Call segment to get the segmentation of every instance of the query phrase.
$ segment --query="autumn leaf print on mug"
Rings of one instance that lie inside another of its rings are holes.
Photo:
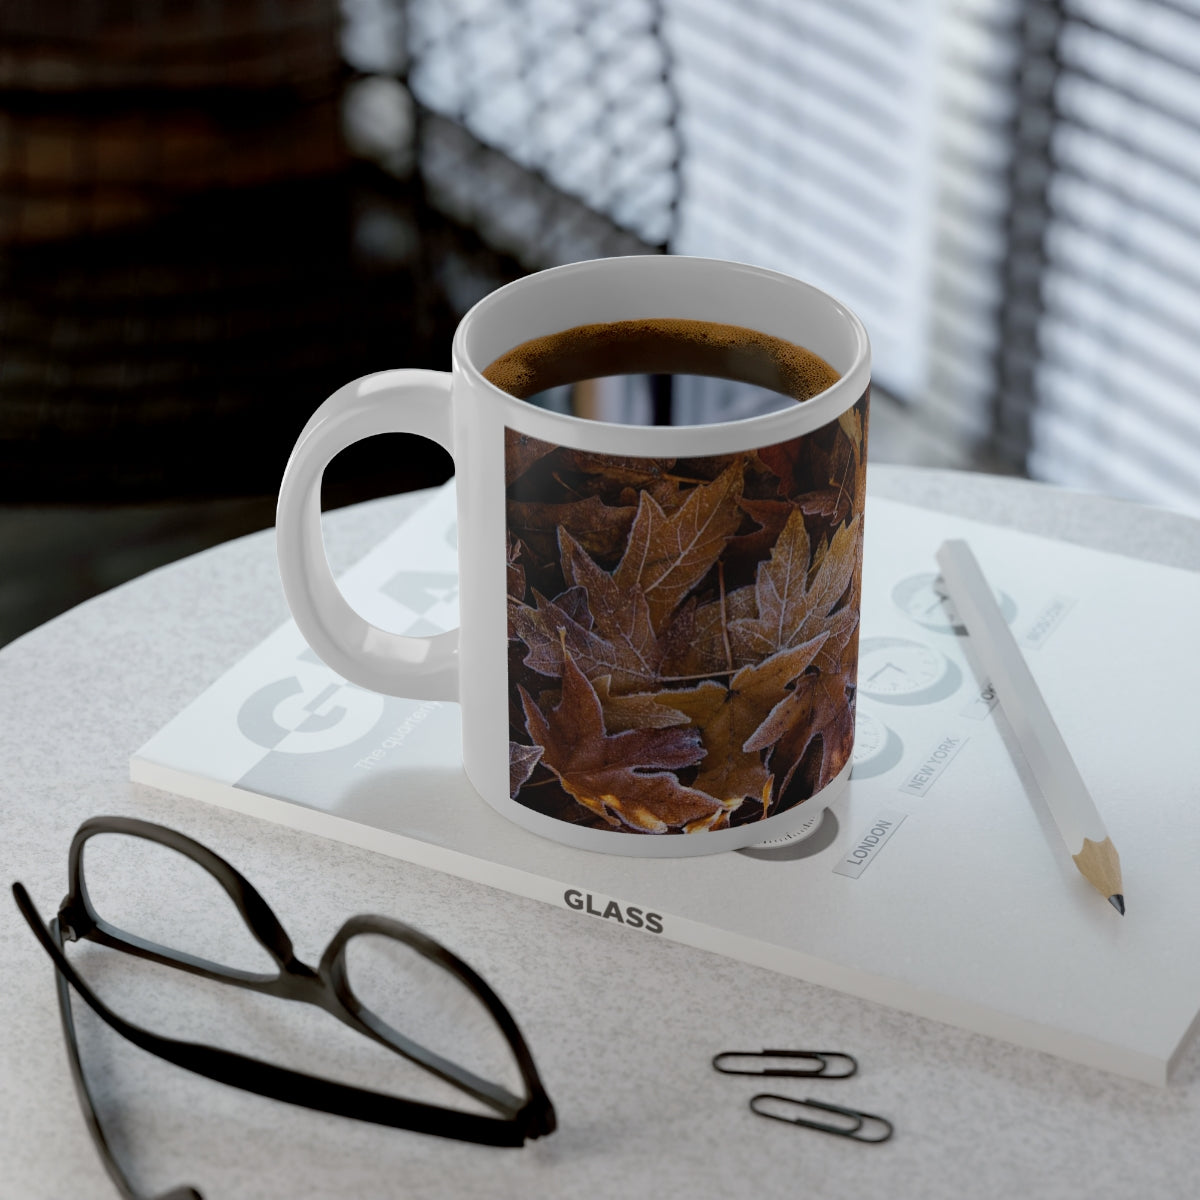
[[[675,459],[620,457],[565,448],[506,430],[506,498],[509,661],[510,793],[514,800],[547,816],[594,828],[649,834],[688,833],[758,822],[793,808],[828,785],[847,764],[853,743],[862,545],[867,395],[833,422],[792,441],[727,455]]]

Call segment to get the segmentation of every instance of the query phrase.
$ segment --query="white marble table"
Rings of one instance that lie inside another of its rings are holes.
[[[143,816],[184,830],[231,860],[264,893],[290,932],[301,957],[313,962],[347,915],[368,910],[392,915],[429,931],[479,968],[517,1015],[559,1112],[559,1132],[520,1151],[491,1150],[324,1116],[228,1089],[150,1058],[93,1022],[84,1022],[85,1064],[94,1073],[113,1136],[147,1192],[190,1181],[210,1200],[322,1197],[915,1197],[1188,1197],[1200,1194],[1200,1045],[1189,1046],[1168,1089],[1156,1089],[927,1021],[671,942],[644,937],[510,894],[128,783],[127,757],[214,678],[286,618],[269,533],[251,536],[163,569],[82,605],[0,651],[0,849],[4,882],[21,879],[47,917],[65,892],[67,846],[82,818],[104,812]],[[0,916],[0,1199],[115,1196],[80,1117],[61,1043],[51,967],[8,899]],[[1200,571],[1200,523],[1185,517],[1011,480],[876,466],[869,485],[878,494]],[[889,1115],[897,1135],[883,1146],[865,1146],[756,1118],[745,1107],[755,1081],[715,1076],[708,1063],[716,1050],[768,1046],[843,1048],[860,1057],[861,1073],[846,1084],[792,1081],[777,1089]],[[193,1037],[273,1053],[318,1070],[330,1055],[321,1020],[239,993],[228,1005],[195,1004]],[[326,532],[335,569],[349,565],[391,528],[413,499],[402,497],[332,514]],[[154,975],[109,976],[129,1017],[169,1023],[179,1015]],[[106,952],[72,946],[76,962]]]

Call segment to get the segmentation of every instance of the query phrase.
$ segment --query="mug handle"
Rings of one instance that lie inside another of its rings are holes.
[[[429,637],[404,636],[379,629],[360,616],[345,599],[334,580],[325,552],[321,526],[321,481],[326,466],[338,452],[367,437],[384,433],[414,433],[434,440],[453,454],[453,432],[450,373],[408,369],[385,371],[360,378],[340,388],[315,411],[299,437],[286,466],[279,493],[276,523],[278,564],[285,597],[301,634],[325,663],[349,681],[376,692],[415,699],[458,700],[459,690],[459,629]]]

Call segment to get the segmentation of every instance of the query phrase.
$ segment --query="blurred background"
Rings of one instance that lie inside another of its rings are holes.
[[[161,563],[273,522],[274,495],[291,445],[313,408],[343,381],[391,366],[447,367],[455,322],[484,293],[528,271],[601,254],[682,253],[738,259],[792,272],[836,294],[864,318],[874,345],[871,459],[1016,474],[1200,514],[1200,0],[478,0],[3,0],[0,4],[0,644],[86,597]],[[441,482],[453,468],[439,448],[395,435],[343,453],[326,477],[326,507]]]

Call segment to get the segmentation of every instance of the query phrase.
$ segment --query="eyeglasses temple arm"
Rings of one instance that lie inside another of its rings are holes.
[[[125,1200],[142,1200],[117,1159],[103,1131],[95,1103],[84,1076],[67,981],[61,972],[55,972],[56,990],[67,1057],[80,1107],[86,1124],[109,1177]],[[200,1192],[190,1185],[182,1185],[158,1196],[153,1200],[203,1200]],[[32,905],[23,887],[17,892],[18,884],[14,889],[14,894],[24,916],[29,920],[26,903],[32,911]],[[60,948],[59,940],[61,936],[55,920],[46,932],[56,948]]]

